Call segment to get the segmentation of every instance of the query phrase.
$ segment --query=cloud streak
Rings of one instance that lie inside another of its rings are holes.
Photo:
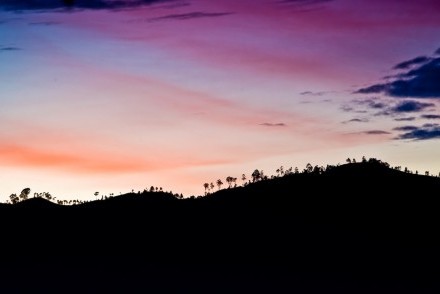
[[[18,47],[0,47],[0,51],[18,51],[22,49]]]
[[[121,0],[117,1],[107,0],[66,0],[62,1],[58,0],[34,1],[22,0],[2,0],[0,3],[0,10],[13,11],[45,11],[50,10],[61,11],[65,11],[65,9],[92,9],[90,10],[115,9],[132,8],[166,2],[174,2],[174,0]]]
[[[414,126],[400,126],[402,127],[397,127],[393,128],[393,130],[400,131],[413,131],[418,129],[418,127]]]
[[[264,123],[260,124],[260,125],[268,127],[284,127],[288,126],[284,123]]]
[[[347,121],[342,122],[345,124],[348,123],[365,123],[369,122],[369,120],[364,118],[362,119],[358,118],[354,118],[352,119],[351,119]]]
[[[172,14],[159,17],[153,18],[148,19],[149,22],[165,21],[170,20],[187,20],[203,18],[207,18],[220,17],[230,15],[234,13],[230,12],[210,13],[204,12],[193,12],[189,13],[177,14]]]
[[[416,65],[422,64],[427,62],[431,59],[425,56],[420,56],[413,59],[397,64],[393,69],[408,69],[413,66]]]
[[[27,25],[36,26],[50,26],[62,24],[60,22],[48,21],[43,21],[39,22],[32,22]]]
[[[371,131],[367,131],[363,132],[364,134],[371,135],[386,135],[390,134],[389,132],[381,130],[369,130]]]
[[[434,119],[432,120],[436,119],[440,119],[440,115],[426,114],[419,116],[424,119]]]
[[[398,121],[413,121],[417,118],[413,117],[404,117],[402,118],[396,118],[393,120]]]

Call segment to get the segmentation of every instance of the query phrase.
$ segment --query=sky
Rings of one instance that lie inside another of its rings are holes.
[[[0,202],[28,187],[34,192],[48,192],[60,199],[93,199],[95,191],[105,195],[137,191],[154,186],[186,196],[204,194],[203,183],[232,176],[240,178],[243,173],[249,177],[255,168],[271,175],[279,166],[304,168],[306,164],[320,165],[344,163],[346,158],[373,157],[423,173],[427,170],[436,175],[440,173],[440,2],[436,0],[184,0],[34,0],[1,0],[0,6]]]

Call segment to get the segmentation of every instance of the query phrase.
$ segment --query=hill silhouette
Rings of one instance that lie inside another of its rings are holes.
[[[440,259],[440,242],[437,236],[440,223],[439,204],[440,178],[417,175],[392,169],[379,161],[349,164],[318,170],[258,181],[242,187],[226,189],[196,199],[176,199],[172,194],[161,192],[131,193],[103,200],[71,206],[58,205],[43,199],[29,199],[14,205],[0,205],[0,220],[2,224],[2,274],[9,275],[24,268],[33,273],[32,278],[38,281],[44,279],[44,273],[63,284],[72,279],[76,281],[77,291],[88,292],[133,292],[141,289],[164,293],[248,293],[438,293],[437,287]],[[21,277],[12,275],[11,280]]]

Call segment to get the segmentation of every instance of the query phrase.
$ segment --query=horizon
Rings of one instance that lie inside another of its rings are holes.
[[[22,190],[20,194],[16,193],[12,194],[7,201],[0,203],[13,205],[22,202],[26,202],[33,199],[60,205],[80,205],[91,202],[104,201],[116,197],[136,196],[133,200],[140,196],[155,194],[167,195],[178,200],[181,199],[196,199],[214,195],[218,192],[233,191],[243,188],[247,188],[260,183],[275,181],[286,177],[288,181],[296,177],[300,177],[304,180],[304,176],[312,176],[308,178],[313,179],[330,174],[334,180],[338,181],[343,179],[347,180],[360,179],[371,181],[375,176],[378,181],[387,179],[387,176],[384,177],[384,170],[388,176],[395,175],[387,180],[396,180],[397,176],[402,177],[408,175],[416,177],[421,180],[428,177],[433,178],[440,178],[440,172],[438,175],[429,171],[421,172],[417,170],[412,170],[404,166],[392,166],[387,162],[377,158],[369,158],[363,157],[359,160],[348,157],[344,163],[321,165],[313,165],[308,163],[304,168],[280,166],[274,173],[269,174],[261,170],[255,169],[251,174],[242,174],[246,177],[227,177],[204,183],[204,193],[197,195],[187,195],[174,191],[168,191],[162,187],[152,186],[142,190],[134,191],[136,190],[121,192],[120,194],[110,193],[106,195],[95,192],[94,199],[68,199],[58,198],[50,193],[46,192],[40,193],[33,193],[29,187]],[[280,185],[280,181],[274,182]]]
[[[200,0],[72,1],[47,0],[32,4],[27,1],[6,1],[0,2],[0,80],[1,90],[0,164],[0,203],[29,186],[33,192],[48,192],[60,199],[94,200],[96,191],[103,195],[140,191],[154,185],[187,196],[204,194],[203,184],[259,169],[270,175],[280,166],[304,168],[306,164],[320,165],[344,163],[345,158],[378,158],[390,164],[437,175],[440,170],[440,153],[437,146],[440,135],[440,39],[440,5],[437,0],[406,1],[294,0],[270,0],[246,1],[218,0],[209,2]]]

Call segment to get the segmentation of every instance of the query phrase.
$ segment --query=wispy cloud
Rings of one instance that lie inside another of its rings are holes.
[[[284,123],[263,123],[259,125],[270,127],[283,127],[288,126]]]
[[[379,99],[372,98],[368,98],[370,99],[358,100],[357,100],[352,101],[356,104],[361,105],[365,105],[370,108],[375,109],[383,109],[387,107],[387,104],[382,101],[377,100]]]
[[[230,12],[221,12],[217,13],[199,12],[193,12],[189,13],[177,14],[172,14],[159,17],[153,18],[148,19],[148,21],[153,22],[159,21],[174,20],[188,20],[192,19],[205,18],[220,17],[230,15],[234,13]]]
[[[321,96],[325,94],[327,92],[319,92],[307,91],[303,91],[305,92],[301,92],[300,95],[307,96]]]

